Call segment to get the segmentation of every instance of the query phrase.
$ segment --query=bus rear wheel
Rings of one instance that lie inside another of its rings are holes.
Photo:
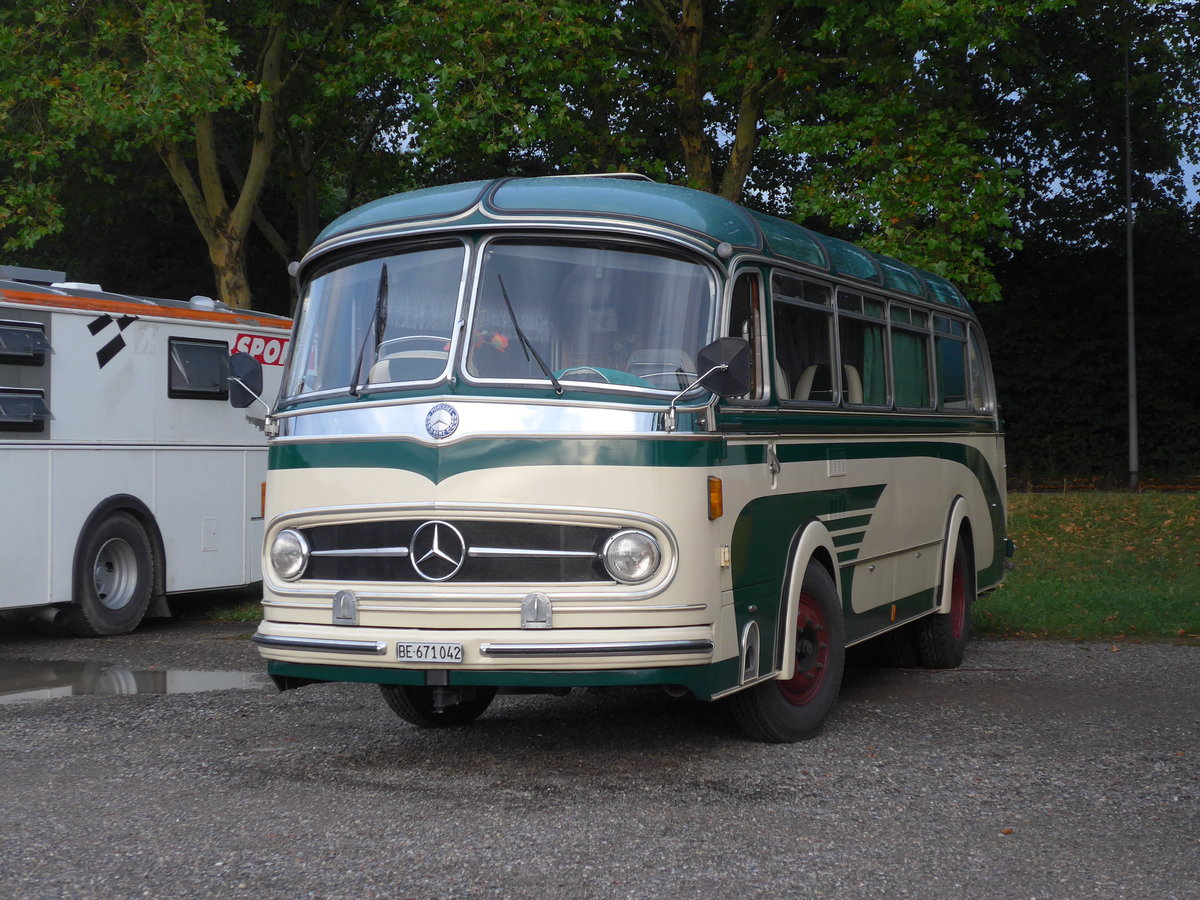
[[[835,701],[840,689],[845,660],[844,625],[835,585],[827,570],[818,563],[810,562],[806,571],[797,606],[795,664],[795,674],[788,680],[774,679],[762,682],[731,697],[732,714],[743,733],[755,740],[775,743],[792,742],[812,738],[820,731]]]
[[[447,704],[437,703],[434,687],[380,684],[380,689],[384,698],[393,711],[406,722],[419,727],[432,728],[464,726],[474,721],[489,707],[498,690],[494,687],[469,687],[450,689],[457,693],[458,701]]]
[[[148,535],[136,518],[125,512],[117,511],[109,514],[84,532],[77,552],[74,579],[73,606],[66,615],[65,625],[78,636],[89,637],[123,634],[136,628],[148,608],[153,586],[153,553]]]
[[[951,575],[951,603],[949,612],[930,615],[917,623],[917,646],[922,665],[931,669],[946,669],[957,668],[962,663],[968,638],[970,604],[975,594],[975,579],[969,551],[964,540],[960,538],[956,546]]]

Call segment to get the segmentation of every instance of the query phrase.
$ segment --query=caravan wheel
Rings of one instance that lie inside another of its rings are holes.
[[[113,512],[94,525],[81,536],[74,577],[74,606],[67,615],[67,625],[78,636],[99,636],[126,633],[137,627],[147,610],[153,586],[153,556],[149,538],[137,519],[125,512]]]

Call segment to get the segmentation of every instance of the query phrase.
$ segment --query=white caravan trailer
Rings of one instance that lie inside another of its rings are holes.
[[[144,615],[168,615],[167,594],[241,586],[259,581],[266,452],[262,411],[235,409],[230,403],[230,354],[245,351],[262,362],[266,395],[275,396],[287,348],[290,321],[283,317],[227,308],[204,297],[185,302],[134,297],[101,291],[98,285],[65,284],[63,273],[0,267],[0,564],[3,570],[0,610],[29,609],[84,636],[124,633],[136,627]]]

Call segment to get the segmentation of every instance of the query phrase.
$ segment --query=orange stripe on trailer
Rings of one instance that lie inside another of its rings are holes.
[[[68,294],[48,294],[32,291],[0,290],[0,299],[28,305],[179,319],[274,328],[286,331],[290,329],[291,321],[283,318],[258,314],[248,310],[208,310],[182,306],[178,307],[164,305],[150,301],[86,298]]]

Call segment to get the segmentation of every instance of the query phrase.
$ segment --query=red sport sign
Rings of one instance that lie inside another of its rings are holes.
[[[234,341],[232,352],[243,352],[255,358],[265,365],[282,365],[285,359],[288,342],[287,338],[266,336],[251,334],[238,334]]]

